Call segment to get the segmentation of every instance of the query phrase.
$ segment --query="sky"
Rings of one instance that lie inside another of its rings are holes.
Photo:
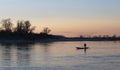
[[[115,35],[120,35],[120,0],[0,0],[0,20],[8,18],[12,18],[11,19],[14,24],[16,24],[17,20],[29,20],[33,26],[36,26],[36,28],[35,32],[39,33],[40,32],[41,32],[44,27],[48,27],[52,30],[51,33],[52,34],[69,36],[73,37],[82,35],[86,36],[103,35],[112,35],[117,34]]]

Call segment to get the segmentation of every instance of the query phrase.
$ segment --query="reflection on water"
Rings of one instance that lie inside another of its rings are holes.
[[[11,62],[11,59],[12,57],[11,57],[12,55],[11,55],[10,51],[11,52],[11,47],[9,45],[6,45],[6,46],[2,47],[2,50],[1,50],[1,56],[2,58],[1,59],[3,60],[2,62],[4,66],[11,66],[11,64],[9,62]],[[8,61],[10,61],[8,62]]]
[[[29,66],[30,62],[30,57],[31,59],[29,52],[30,54],[31,46],[25,45],[17,45],[16,50],[17,48],[17,66],[25,66],[25,65]]]
[[[13,66],[22,66],[27,65],[27,67],[30,63],[30,53],[29,55],[32,46],[31,46],[27,44],[22,44],[24,45],[18,44],[20,45],[16,44],[18,45],[8,44],[1,44],[0,49],[1,53],[0,51],[1,54],[0,55],[1,63],[0,61],[0,66],[6,67]]]
[[[82,42],[60,42],[44,43],[26,44],[0,44],[0,68],[2,68],[5,70],[7,70],[10,68],[14,70],[16,70],[16,68],[20,68],[25,67],[28,69],[33,69],[31,70],[38,69],[46,69],[51,70],[55,69],[66,70],[80,70],[78,69],[85,70],[94,70],[92,69],[102,70],[99,68],[103,68],[105,70],[111,69],[110,70],[114,69],[119,70],[120,66],[120,42],[103,42],[105,41],[97,42],[86,42],[90,48],[91,49],[77,50],[76,51],[76,47],[83,47],[84,41]],[[4,68],[2,67],[6,67]]]

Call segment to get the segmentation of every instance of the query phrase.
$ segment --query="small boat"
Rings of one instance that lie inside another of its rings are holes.
[[[89,49],[89,47],[76,47],[76,49]]]

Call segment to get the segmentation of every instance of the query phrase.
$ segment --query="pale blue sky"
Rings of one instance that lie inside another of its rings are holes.
[[[30,16],[34,15],[36,18],[37,16],[41,17],[41,15],[44,16],[48,16],[52,15],[54,18],[54,16],[59,17],[66,16],[70,15],[68,16],[79,16],[77,17],[84,16],[104,15],[113,16],[117,16],[119,15],[120,17],[119,11],[120,13],[120,8],[119,10],[120,4],[120,0],[0,0],[0,5],[1,13],[0,15],[13,16],[13,15],[17,16],[15,15],[22,16],[20,15],[26,16]]]
[[[57,31],[53,30],[53,33],[59,34],[66,33],[66,36],[69,32],[71,34],[71,37],[73,33],[75,37],[76,36],[80,34],[91,34],[91,33],[95,34],[99,31],[104,32],[101,34],[119,34],[120,32],[116,31],[118,28],[120,31],[120,20],[119,22],[120,16],[120,0],[0,0],[0,20],[4,18],[10,18],[14,20],[24,19],[32,21],[32,24],[38,26],[38,25],[42,27],[49,26],[53,29],[56,29],[56,30]],[[109,29],[105,29],[105,33],[101,28],[105,23],[105,27],[104,28],[106,28],[109,23],[111,25]],[[98,24],[99,25],[102,26],[97,29],[93,29],[92,29],[93,27],[89,25],[92,25],[96,28]],[[71,26],[69,27],[63,27],[64,25],[68,25],[70,24]],[[80,30],[80,26],[86,26]],[[113,31],[106,33],[110,29]],[[73,24],[74,22],[74,26],[72,26],[72,22]],[[89,29],[85,27],[90,27]],[[62,27],[64,30],[61,30]],[[97,30],[95,31],[91,32],[93,31],[92,30]],[[57,29],[55,28],[58,28],[58,31]],[[66,29],[69,28],[71,29]],[[38,30],[39,31],[42,29]],[[90,30],[92,31],[87,31]],[[71,23],[69,23],[70,21]],[[114,28],[112,29],[110,28]],[[94,25],[93,24],[94,22]],[[79,31],[76,31],[77,30]]]

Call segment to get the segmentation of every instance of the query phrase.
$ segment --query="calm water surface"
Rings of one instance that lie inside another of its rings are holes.
[[[81,42],[58,42],[44,43],[26,44],[0,44],[0,70],[120,70],[120,41],[115,42],[111,41],[110,42],[100,41],[94,42],[96,41],[90,41],[92,42],[86,41],[88,42],[85,41]],[[82,47],[84,43],[88,43],[86,44],[91,48],[87,50],[76,50],[75,46],[76,47]]]

